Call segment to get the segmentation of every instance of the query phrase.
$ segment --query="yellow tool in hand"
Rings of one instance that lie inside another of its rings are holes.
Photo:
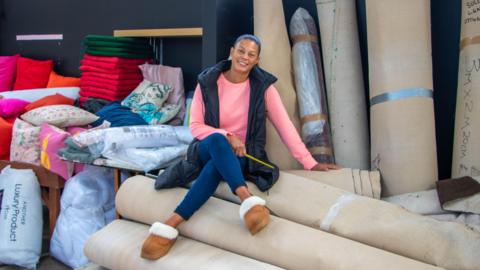
[[[274,166],[271,165],[254,157],[248,154],[245,154],[245,158],[246,157],[256,162],[268,167],[272,169],[274,169]]]

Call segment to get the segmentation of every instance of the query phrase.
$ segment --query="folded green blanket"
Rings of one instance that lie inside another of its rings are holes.
[[[117,37],[101,35],[87,35],[85,38],[86,41],[103,41],[112,42],[112,41],[124,43],[133,44],[141,44],[148,45],[148,39],[146,38],[126,37]]]
[[[87,48],[86,52],[91,55],[102,56],[113,56],[126,58],[143,59],[150,59],[152,58],[152,54],[140,54],[134,53],[118,52],[104,51],[100,51],[92,49]]]
[[[142,54],[149,55],[153,52],[152,48],[141,48],[143,49],[135,48],[115,47],[104,47],[92,46],[88,46],[87,49],[99,51],[104,52],[121,52],[125,53]]]
[[[142,43],[143,44],[132,43],[128,43],[116,41],[103,41],[89,40],[85,40],[84,43],[86,46],[97,47],[102,47],[119,48],[138,49],[142,50],[143,49],[151,49],[151,45]]]

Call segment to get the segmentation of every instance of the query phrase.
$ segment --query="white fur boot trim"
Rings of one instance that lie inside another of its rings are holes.
[[[160,222],[157,222],[153,223],[149,230],[150,233],[158,236],[166,238],[171,240],[177,238],[178,234],[178,230],[175,228]]]
[[[263,206],[267,203],[263,199],[257,196],[251,196],[242,202],[242,203],[239,210],[240,217],[242,220],[243,222],[245,214],[253,207],[256,205],[261,205]]]

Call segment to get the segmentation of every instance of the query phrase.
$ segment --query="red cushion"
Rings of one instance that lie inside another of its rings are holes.
[[[25,110],[28,111],[44,106],[53,105],[73,105],[75,101],[73,99],[69,98],[57,93],[57,94],[47,96],[40,99],[36,101],[31,103],[25,107]]]
[[[43,61],[37,60],[21,57],[17,60],[16,78],[13,90],[44,88],[46,87],[49,79],[50,74],[53,68],[53,60],[47,60]]]
[[[128,84],[114,85],[106,83],[99,82],[91,80],[82,80],[81,83],[80,87],[90,86],[100,88],[106,89],[114,91],[125,91],[129,90],[131,91],[135,89],[138,85],[137,83],[133,84]]]
[[[0,118],[0,159],[9,159],[10,147],[12,136],[13,123],[9,123],[9,122],[2,118]]]
[[[0,92],[5,91],[9,91],[13,89],[14,81],[15,79],[16,67],[19,55],[16,55],[12,56],[0,56]]]
[[[78,87],[80,83],[80,78],[74,77],[68,77],[57,74],[53,69],[49,76],[49,80],[47,86],[47,88],[68,87]]]

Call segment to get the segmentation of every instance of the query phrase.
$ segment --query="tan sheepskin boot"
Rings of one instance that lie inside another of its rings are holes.
[[[270,219],[270,215],[269,211],[265,206],[265,200],[259,197],[255,196],[251,196],[242,202],[239,212],[241,219],[243,220],[246,227],[252,235],[254,235],[261,230],[268,224]]]
[[[150,235],[146,239],[143,244],[141,252],[141,257],[145,259],[154,260],[158,259],[166,255],[175,242],[177,238],[178,234],[178,230],[168,225],[159,222],[155,222],[149,229]]]

